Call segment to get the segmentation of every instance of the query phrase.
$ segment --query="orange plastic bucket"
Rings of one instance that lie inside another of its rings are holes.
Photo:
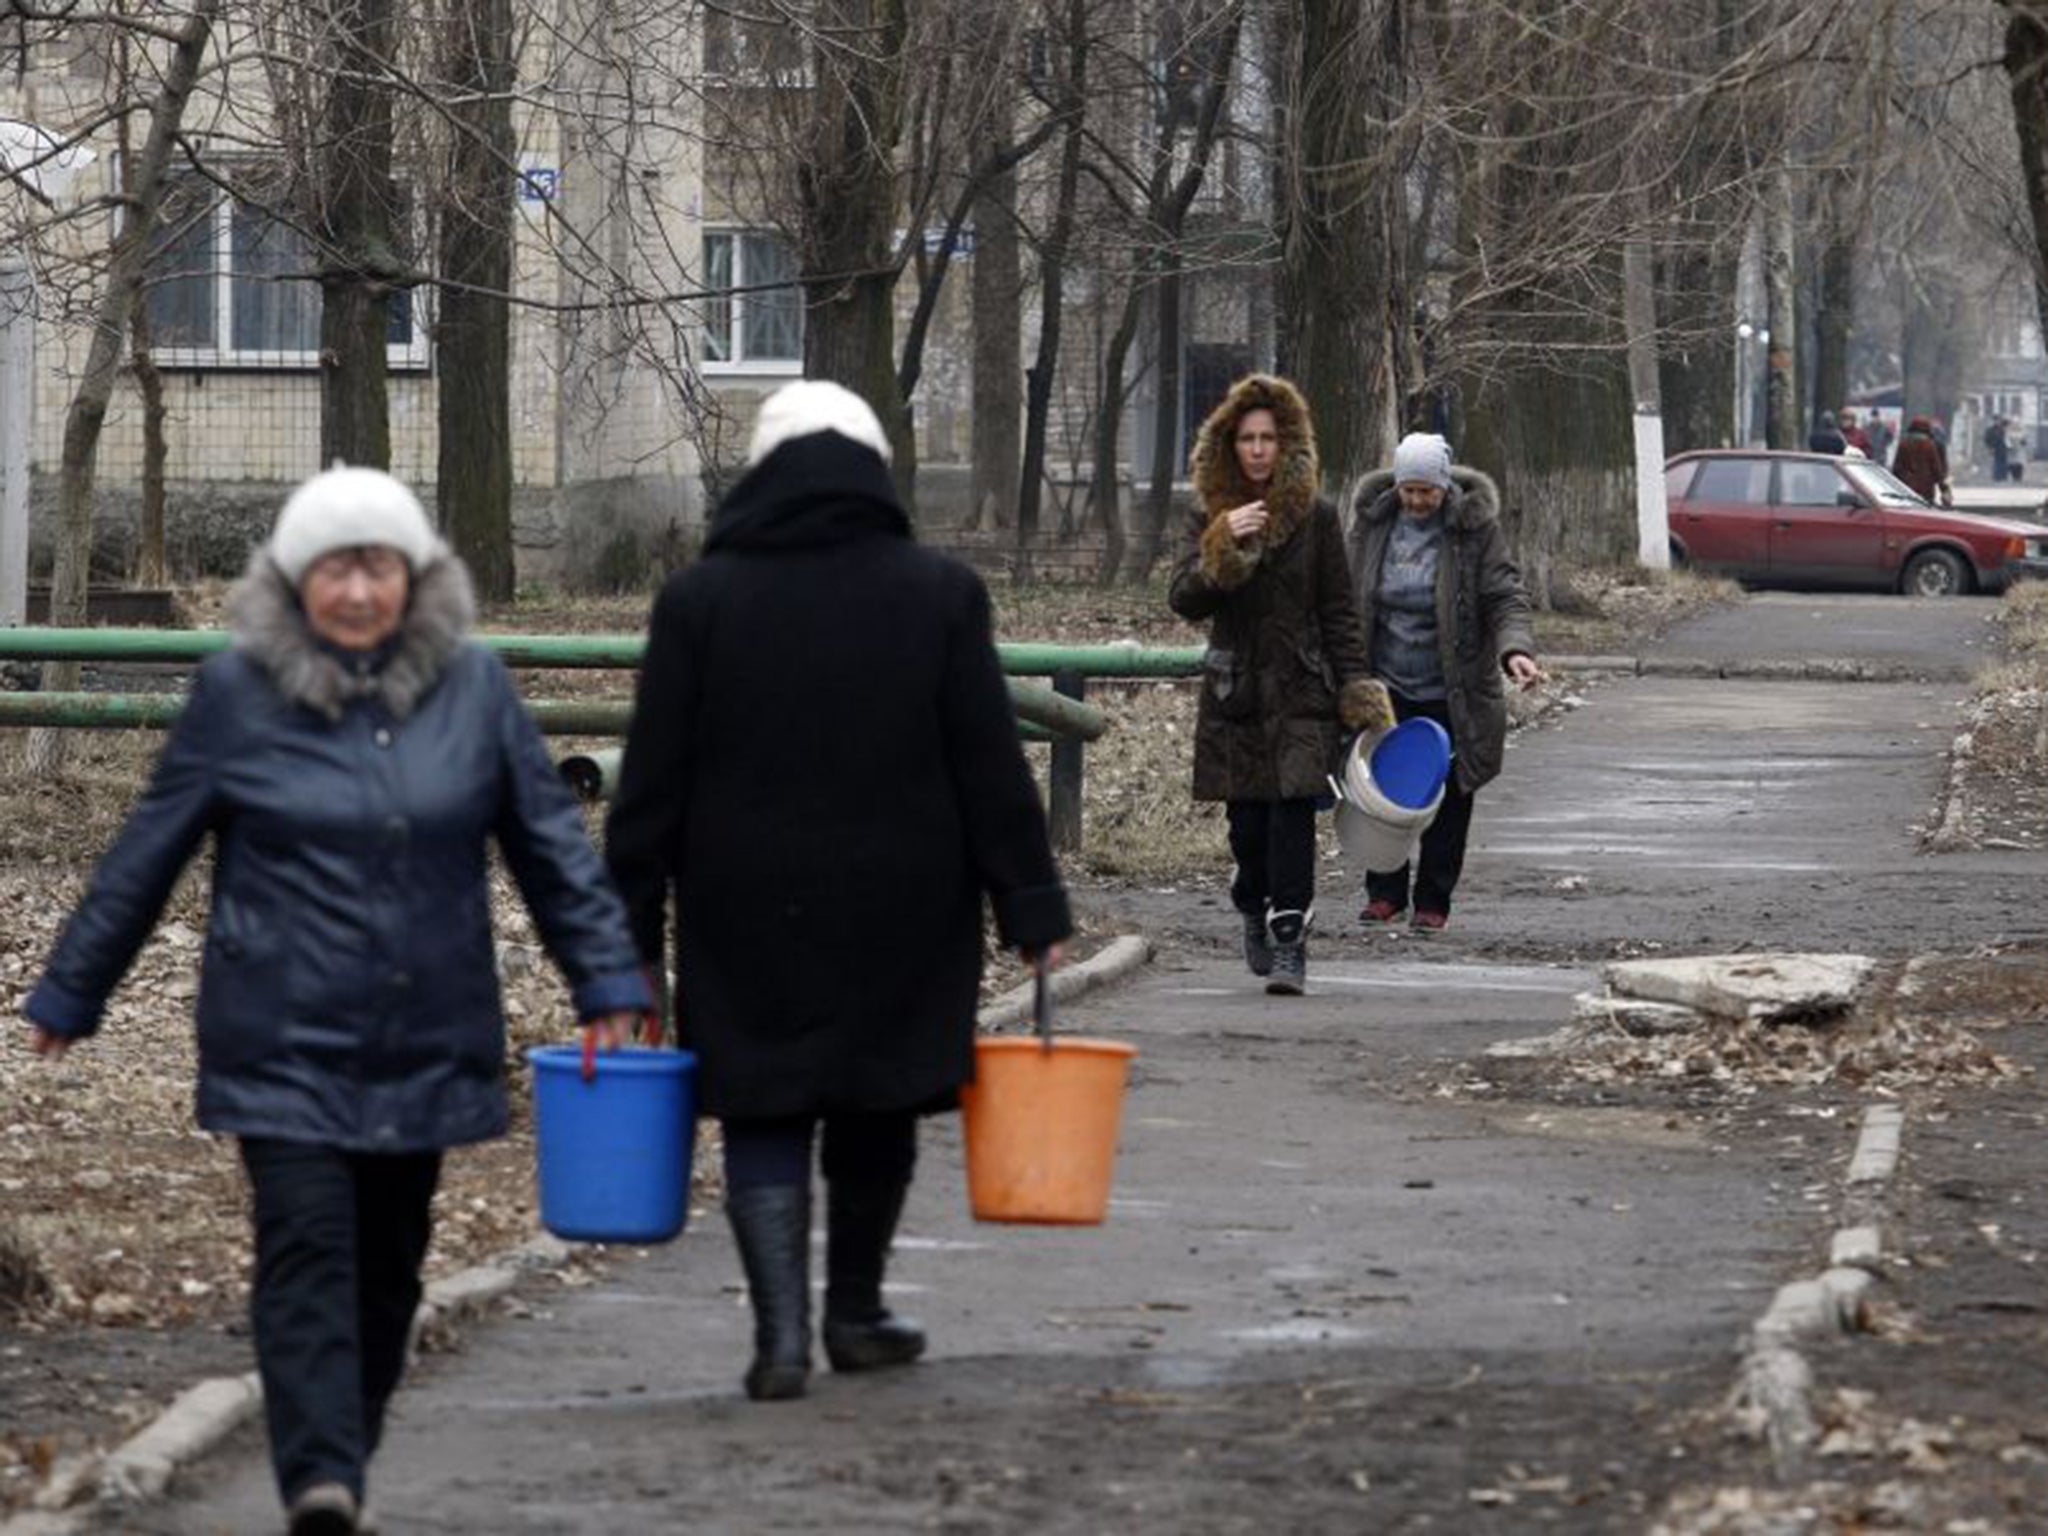
[[[1047,1044],[1036,1038],[1004,1037],[976,1041],[976,1080],[962,1091],[969,1198],[975,1219],[996,1222],[1087,1225],[1103,1222],[1108,1207],[1122,1102],[1135,1047],[1111,1041],[1062,1036]]]

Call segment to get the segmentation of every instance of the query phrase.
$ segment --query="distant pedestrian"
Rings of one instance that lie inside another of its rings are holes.
[[[2015,430],[2008,424],[2008,451],[2007,476],[2012,483],[2023,483],[2028,455],[2026,433],[2021,430]]]
[[[1840,419],[1840,429],[1847,446],[1856,450],[1866,458],[1875,461],[1876,450],[1871,436],[1860,423],[1856,413],[1844,409]]]
[[[667,582],[656,600],[607,846],[644,960],[659,972],[672,893],[678,1036],[701,1057],[701,1104],[723,1124],[728,1217],[745,1271],[754,1318],[754,1353],[743,1386],[758,1401],[804,1394],[811,1366],[810,1248],[813,1146],[819,1142],[828,1198],[823,1344],[832,1368],[843,1373],[912,1362],[925,1350],[924,1332],[885,1307],[883,1274],[915,1164],[918,1117],[951,1108],[972,1073],[986,896],[1002,942],[1048,963],[1071,929],[1068,905],[992,638],[988,593],[969,567],[917,544],[889,473],[889,442],[871,408],[836,383],[787,384],[760,408],[744,474],[716,510],[700,561]]]
[[[1837,424],[1834,413],[1826,410],[1820,414],[1815,427],[1809,436],[1808,447],[1809,452],[1824,453],[1839,456],[1843,454],[1848,444]]]
[[[487,845],[495,840],[586,1020],[615,1044],[652,1000],[617,896],[507,672],[491,653],[465,640],[474,613],[468,577],[403,485],[374,469],[334,469],[295,490],[229,603],[237,644],[202,667],[144,794],[100,867],[25,1006],[37,1050],[52,1057],[90,1033],[201,840],[214,840],[211,909],[198,1004],[198,1120],[205,1129],[237,1137],[253,1191],[256,1263],[251,1309],[275,1474],[295,1536],[354,1532],[388,1403],[403,1371],[443,1149],[500,1135],[507,1125],[503,1028],[491,931]]]
[[[2008,476],[2010,457],[2010,442],[2006,420],[2003,416],[1994,415],[1986,426],[1982,435],[1983,444],[1990,454],[1992,480],[1998,483],[2004,483]]]
[[[1895,450],[1891,468],[1897,478],[1928,502],[1947,506],[1952,500],[1947,453],[1935,435],[1931,419],[1924,415],[1915,415],[1910,421]]]
[[[1336,508],[1321,495],[1319,461],[1309,406],[1292,382],[1256,373],[1236,382],[1200,427],[1190,471],[1198,504],[1188,553],[1173,576],[1168,598],[1176,614],[1210,625],[1194,742],[1193,794],[1199,800],[1224,802],[1234,867],[1230,899],[1242,919],[1245,963],[1273,995],[1297,995],[1306,985],[1306,938],[1314,913],[1317,803],[1326,797],[1346,729],[1390,722],[1383,691],[1371,681]]]
[[[1504,683],[1527,689],[1543,680],[1530,630],[1528,599],[1498,520],[1499,495],[1489,476],[1452,464],[1449,446],[1439,437],[1412,433],[1397,446],[1392,467],[1366,476],[1353,497],[1349,556],[1374,672],[1387,684],[1398,718],[1427,717],[1446,727],[1455,750],[1453,773],[1435,818],[1423,836],[1412,878],[1413,926],[1426,931],[1445,928],[1464,860],[1475,793],[1502,768],[1507,728]],[[1363,917],[1367,922],[1395,923],[1411,905],[1411,870],[1369,873]]]
[[[1888,464],[1894,435],[1890,422],[1881,411],[1873,409],[1866,418],[1866,430],[1870,439],[1869,458],[1875,463],[1881,465]]]

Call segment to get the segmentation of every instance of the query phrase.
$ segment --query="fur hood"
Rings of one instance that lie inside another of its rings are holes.
[[[415,576],[408,608],[395,637],[382,649],[382,664],[367,672],[353,671],[333,649],[321,643],[309,628],[298,594],[263,546],[254,553],[246,573],[229,594],[228,611],[237,646],[260,664],[282,696],[337,722],[351,700],[374,698],[397,720],[405,720],[434,686],[467,637],[476,615],[472,588],[466,566],[452,554],[442,553]]]
[[[1191,481],[1206,519],[1260,497],[1240,471],[1234,447],[1235,430],[1240,419],[1251,410],[1264,408],[1273,412],[1280,439],[1280,452],[1272,482],[1263,495],[1272,520],[1263,542],[1269,547],[1283,544],[1307,519],[1320,491],[1320,467],[1311,415],[1305,399],[1290,381],[1270,375],[1254,374],[1237,381],[1200,426],[1191,462]]]
[[[1470,467],[1454,465],[1451,471],[1454,489],[1445,507],[1446,527],[1467,532],[1499,519],[1501,502],[1497,485],[1486,473]],[[1393,469],[1385,468],[1369,472],[1359,480],[1347,501],[1349,520],[1354,524],[1374,523],[1392,517],[1399,509]]]

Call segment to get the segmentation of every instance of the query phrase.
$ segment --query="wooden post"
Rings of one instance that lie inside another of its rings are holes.
[[[1081,850],[1083,822],[1084,746],[1079,739],[1063,737],[1054,742],[1051,751],[1050,784],[1050,833],[1054,849],[1062,853],[1077,853]],[[1086,675],[1078,671],[1067,670],[1054,673],[1051,680],[1054,692],[1075,700],[1085,699]]]

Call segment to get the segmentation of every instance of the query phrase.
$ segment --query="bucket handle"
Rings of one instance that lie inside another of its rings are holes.
[[[1033,997],[1033,1018],[1042,1048],[1047,1054],[1053,1050],[1053,999],[1049,976],[1049,962],[1047,954],[1042,951],[1032,958],[1034,978]]]
[[[597,1074],[597,1039],[595,1025],[586,1024],[581,1027],[581,1079],[586,1083],[594,1082]],[[660,1046],[662,1036],[662,1027],[659,1013],[651,1009],[640,1014],[640,1032],[643,1042],[650,1047]]]

